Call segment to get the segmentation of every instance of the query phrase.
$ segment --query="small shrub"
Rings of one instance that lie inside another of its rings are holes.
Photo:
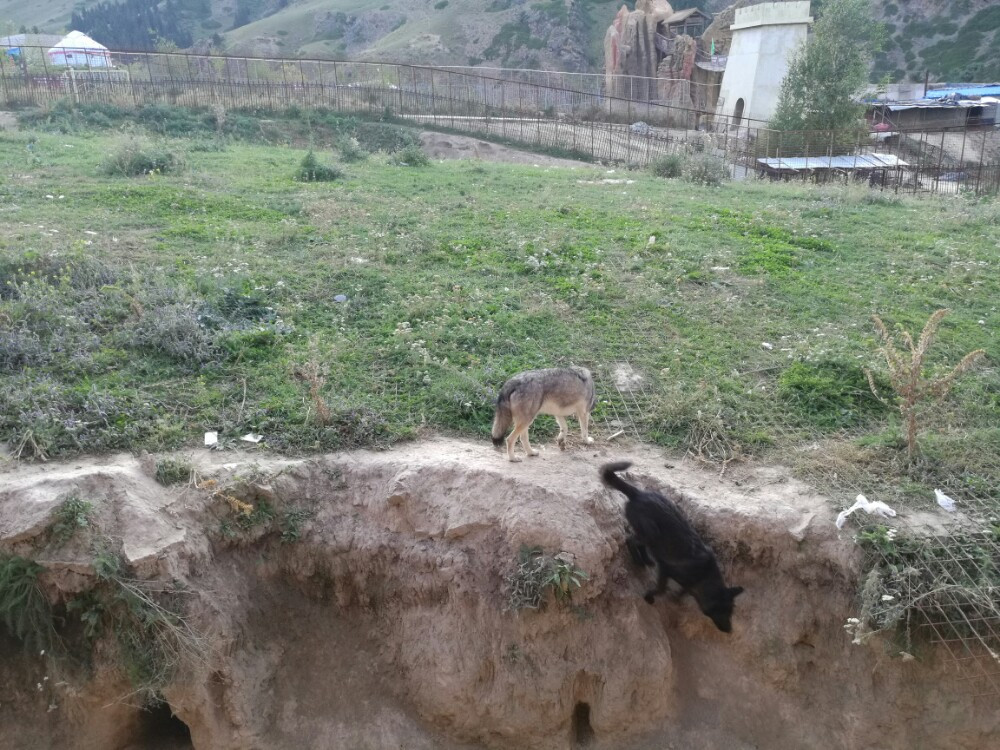
[[[731,177],[729,167],[722,158],[709,154],[702,153],[691,156],[686,162],[683,171],[684,180],[697,184],[709,186],[719,186]]]
[[[306,182],[323,182],[334,181],[343,178],[344,174],[338,167],[321,164],[317,159],[311,149],[303,159],[296,174],[295,179]]]
[[[69,541],[78,530],[90,526],[90,517],[93,512],[93,504],[75,496],[71,496],[62,502],[55,512],[55,521],[51,527],[52,536],[57,545],[62,545]]]
[[[215,358],[218,352],[214,333],[206,328],[199,312],[191,303],[180,302],[166,305],[156,310],[145,313],[133,326],[127,340],[129,346],[163,353],[179,363],[198,364],[207,362]]]
[[[338,140],[337,147],[340,153],[341,160],[347,163],[359,162],[367,158],[368,152],[360,146],[359,142],[355,137],[344,136]]]
[[[438,10],[442,10],[449,5],[449,0],[440,0],[439,2],[435,3],[434,8]]]
[[[158,460],[156,464],[155,478],[157,482],[164,486],[190,481],[193,469],[192,465],[187,460],[165,457]]]
[[[650,169],[653,175],[662,178],[676,178],[681,176],[685,165],[685,158],[680,154],[667,154],[654,159],[650,165]]]
[[[114,176],[136,176],[148,174],[160,174],[178,171],[182,168],[182,161],[177,155],[170,151],[140,139],[133,138],[123,142],[106,158],[103,164],[103,173]]]
[[[554,556],[547,555],[538,547],[523,547],[520,551],[517,566],[505,579],[507,590],[507,609],[514,611],[525,609],[538,609],[543,605],[547,591],[551,590],[558,601],[571,602],[573,591],[581,586],[583,581],[588,579],[587,573],[576,566],[565,553],[559,553]]]
[[[417,167],[425,167],[430,165],[430,160],[420,147],[415,145],[410,145],[393,154],[393,163],[398,166]]]

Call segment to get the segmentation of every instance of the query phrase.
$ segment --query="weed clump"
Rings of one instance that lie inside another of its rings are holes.
[[[157,460],[155,470],[155,478],[157,482],[164,486],[168,486],[191,480],[193,469],[191,463],[186,460],[168,457]]]
[[[686,160],[683,170],[683,177],[686,181],[702,185],[714,187],[720,186],[731,178],[729,167],[722,158],[711,154],[701,153],[692,156]]]
[[[911,460],[917,452],[917,414],[925,403],[942,399],[947,395],[958,376],[970,369],[985,355],[985,350],[978,349],[966,354],[951,371],[936,378],[927,378],[924,374],[924,364],[927,352],[948,309],[938,309],[927,321],[916,344],[906,330],[900,332],[908,350],[908,358],[897,349],[894,338],[880,317],[872,316],[882,345],[880,350],[886,360],[889,372],[889,381],[896,394],[898,407],[906,425],[907,452]],[[873,376],[869,370],[868,375],[871,391],[877,398],[881,399]]]
[[[782,371],[778,378],[778,391],[780,396],[800,413],[804,421],[823,429],[844,427],[859,423],[867,416],[884,411],[883,403],[872,397],[864,369],[848,363],[826,360],[818,362],[796,362]]]
[[[589,577],[587,573],[575,565],[567,553],[560,552],[553,556],[546,555],[540,547],[522,547],[515,568],[505,579],[507,594],[507,608],[510,612],[525,609],[537,609],[543,606],[548,591],[552,591],[557,601],[570,602],[574,590],[579,588]]]
[[[681,177],[685,166],[685,160],[682,154],[666,154],[653,160],[650,165],[650,170],[654,176],[667,179]]]
[[[319,162],[312,150],[310,150],[303,159],[295,175],[295,180],[306,182],[324,182],[335,181],[344,177],[343,171],[337,167],[325,165]]]
[[[177,154],[143,139],[131,138],[124,141],[108,155],[102,166],[103,173],[110,175],[130,177],[142,175],[161,174],[179,171],[183,166],[183,162]]]
[[[52,539],[60,546],[66,543],[75,535],[78,530],[90,527],[90,518],[93,512],[93,504],[72,495],[63,501],[55,511],[55,521],[51,527]]]

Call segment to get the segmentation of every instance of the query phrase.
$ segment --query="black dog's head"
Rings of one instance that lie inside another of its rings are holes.
[[[739,594],[743,592],[743,587],[737,586],[723,589],[720,596],[713,601],[710,606],[703,610],[704,614],[710,618],[719,630],[725,633],[730,633],[732,629],[731,622],[734,600]]]

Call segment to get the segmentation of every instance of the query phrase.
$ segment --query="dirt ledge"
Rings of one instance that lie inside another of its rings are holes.
[[[274,533],[226,541],[217,533],[228,508],[201,488],[165,489],[152,480],[152,461],[123,456],[17,467],[0,475],[0,550],[32,555],[47,568],[42,580],[53,603],[87,587],[94,577],[86,534],[55,550],[44,537],[58,498],[71,490],[98,500],[96,525],[120,542],[135,576],[184,581],[194,592],[191,615],[212,642],[208,658],[177,676],[162,694],[190,732],[190,742],[169,747],[227,748],[686,748],[981,748],[996,745],[1000,720],[991,699],[961,694],[960,683],[945,681],[934,649],[904,664],[882,643],[853,647],[842,626],[852,613],[859,559],[849,533],[835,530],[832,504],[774,467],[751,466],[725,479],[694,464],[669,462],[657,451],[637,446],[545,452],[539,458],[511,466],[485,444],[438,438],[379,453],[360,451],[299,460],[253,455],[197,453],[198,474],[227,487],[256,465],[253,499],[311,511],[298,541],[283,545]],[[729,580],[748,590],[737,602],[732,636],[718,633],[689,600],[648,605],[639,596],[644,584],[625,559],[619,497],[600,486],[596,467],[621,456],[635,460],[635,478],[648,484],[669,483],[689,496],[686,509],[713,542]],[[0,639],[0,749],[64,747],[124,750],[150,731],[146,716],[120,699],[129,685],[99,647],[89,677],[65,684],[34,655],[26,655],[9,639]],[[542,611],[506,612],[502,578],[523,545],[570,553],[591,576],[570,608],[552,603]]]

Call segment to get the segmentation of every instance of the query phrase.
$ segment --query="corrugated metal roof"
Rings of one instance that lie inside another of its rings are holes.
[[[990,84],[988,85],[932,90],[926,91],[926,98],[931,99],[937,99],[949,96],[953,94],[957,94],[964,97],[975,96],[1000,96],[1000,84]]]
[[[991,106],[999,102],[1000,100],[995,97],[986,97],[976,100],[943,101],[925,100],[920,100],[909,102],[903,102],[889,103],[883,106],[887,109],[894,112],[915,109],[955,109]]]
[[[711,16],[697,8],[689,8],[675,12],[669,17],[664,22],[670,25],[682,22],[694,14],[699,14],[710,20]]]
[[[802,157],[760,158],[756,160],[758,164],[772,169],[781,170],[836,169],[876,169],[904,167],[909,165],[894,155],[888,154],[859,154],[855,155]]]

